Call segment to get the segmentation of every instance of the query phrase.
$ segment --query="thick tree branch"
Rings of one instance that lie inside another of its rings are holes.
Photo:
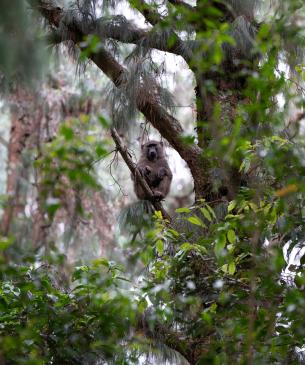
[[[145,17],[146,21],[153,25],[155,25],[159,23],[162,19],[160,15],[156,10],[155,12],[152,8],[152,5],[147,4],[144,0],[137,0],[132,2],[132,6],[135,8]]]
[[[192,56],[192,48],[189,42],[182,41],[174,31],[166,30],[156,27],[149,29],[140,29],[130,22],[123,16],[114,16],[110,17],[101,17],[85,26],[82,24],[80,19],[73,19],[73,27],[76,29],[82,29],[82,33],[89,35],[95,35],[103,41],[106,39],[110,38],[122,43],[127,43],[154,49],[164,52],[168,52],[182,57],[188,63],[190,63]],[[58,17],[59,7],[53,14],[49,9],[41,12],[47,19],[49,19],[51,24],[57,27],[47,38],[47,41],[52,44],[57,44],[64,41],[70,40],[75,41],[75,36],[74,32],[66,32],[61,29]],[[41,5],[38,9],[42,9]],[[72,21],[69,25],[72,26]],[[28,0],[32,2],[34,0]]]
[[[174,148],[186,162],[191,171],[194,181],[194,186],[196,198],[205,197],[208,187],[208,171],[209,165],[207,160],[202,159],[202,149],[195,145],[188,145],[184,143],[183,138],[184,131],[179,122],[164,109],[158,102],[157,98],[153,95],[144,87],[137,91],[141,98],[135,96],[138,110],[143,113],[146,118]],[[127,70],[117,62],[111,54],[102,48],[97,54],[92,54],[90,58],[113,82],[118,88],[123,87],[127,77]]]
[[[143,113],[146,118],[174,148],[186,162],[191,171],[194,181],[194,186],[196,198],[205,197],[209,185],[208,180],[208,161],[203,159],[201,155],[203,151],[198,146],[185,144],[182,137],[184,132],[179,122],[164,109],[160,104],[157,97],[147,88],[143,86],[134,97],[139,111]],[[78,20],[70,17],[65,17],[65,12],[61,9],[61,16],[58,16],[59,8],[51,5],[43,0],[28,0],[33,5],[46,17],[52,27],[58,27],[61,22],[65,22],[65,26],[70,34],[75,44],[79,45],[86,35],[80,25]],[[118,63],[111,53],[101,46],[97,53],[92,53],[89,57],[112,81],[118,88],[124,88],[128,79],[128,73],[127,69]]]
[[[149,33],[147,32],[145,36],[148,41],[148,46],[159,50],[172,53],[183,57],[187,63],[190,63],[192,57],[191,56],[192,52],[190,47],[187,44],[187,43],[181,40],[177,33],[172,30],[168,31],[164,31],[153,28]],[[138,1],[133,1],[132,6],[138,10],[145,18],[147,22],[155,26],[161,26],[164,20],[158,12],[153,9],[152,5],[148,4],[143,0],[136,0]],[[159,31],[160,37],[150,36]]]
[[[111,128],[111,135],[116,145],[116,149],[120,152],[121,155],[137,182],[139,182],[145,193],[151,199],[149,199],[154,207],[156,211],[160,211],[163,217],[169,221],[171,221],[171,218],[162,205],[161,202],[155,200],[154,195],[147,183],[130,157],[126,147],[123,144],[120,137],[117,132],[115,128]]]
[[[100,39],[111,38],[123,43],[129,43],[154,49],[164,52],[168,52],[183,57],[186,62],[190,63],[192,56],[192,50],[188,43],[182,41],[174,31],[168,30],[164,30],[158,27],[156,27],[149,29],[140,29],[131,23],[123,16],[116,16],[109,18],[98,18],[88,29],[87,34],[96,34]]]

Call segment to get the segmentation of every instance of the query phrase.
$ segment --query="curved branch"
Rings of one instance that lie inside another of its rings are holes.
[[[63,9],[54,6],[54,10],[50,5],[42,4],[44,0],[28,0],[31,4],[39,2],[41,4],[34,6],[49,21],[51,25],[56,27],[47,40],[51,43],[58,43],[69,40],[76,41],[75,36],[75,31],[81,30],[81,33],[88,35],[94,35],[103,41],[105,39],[110,38],[122,43],[127,43],[154,49],[164,52],[168,52],[182,57],[189,64],[192,57],[192,48],[189,42],[182,41],[179,37],[173,30],[163,29],[157,26],[149,29],[141,29],[137,27],[131,22],[126,19],[123,15],[107,17],[101,17],[83,25],[81,18],[67,16]],[[66,25],[62,31],[61,27],[62,25]],[[65,31],[68,25],[69,32]]]
[[[208,161],[203,159],[201,155],[203,151],[196,145],[188,145],[184,143],[183,138],[184,130],[178,121],[172,116],[158,103],[157,98],[152,95],[146,88],[142,87],[138,92],[141,97],[136,97],[136,102],[138,110],[143,113],[146,118],[172,146],[186,162],[191,171],[194,181],[194,189],[197,198],[204,197],[207,188],[208,174]],[[112,55],[104,49],[100,49],[98,53],[90,56],[92,60],[113,82],[119,88],[123,87],[126,81],[128,71],[116,61]]]
[[[183,138],[184,131],[180,123],[163,108],[158,101],[157,95],[155,95],[143,86],[138,91],[134,97],[138,109],[146,118],[174,148],[186,162],[191,171],[194,181],[194,186],[196,198],[204,197],[208,188],[208,170],[209,162],[202,158],[202,149],[196,145],[189,145],[184,143]],[[88,34],[84,32],[83,28],[78,20],[70,17],[65,17],[65,12],[61,9],[61,16],[58,21],[58,16],[59,8],[54,5],[52,9],[50,3],[43,0],[28,0],[32,5],[36,5],[36,7],[49,22],[52,27],[58,28],[61,21],[65,22],[65,26],[69,32],[74,43],[79,46],[84,38]],[[113,55],[104,48],[100,47],[97,53],[90,54],[89,57],[112,81],[116,87],[123,89],[128,79],[128,70],[116,61]],[[52,13],[53,8],[54,14]]]
[[[149,199],[154,207],[156,211],[161,211],[162,217],[171,222],[171,217],[162,206],[161,202],[155,200],[154,195],[147,183],[139,171],[135,164],[129,156],[127,149],[123,144],[120,137],[117,132],[115,128],[111,128],[111,135],[116,145],[117,150],[119,151],[121,155],[128,167],[131,172],[135,177],[137,182],[139,182],[145,193],[151,199]]]

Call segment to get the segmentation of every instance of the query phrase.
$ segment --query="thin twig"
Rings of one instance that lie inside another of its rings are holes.
[[[127,149],[123,144],[120,137],[115,128],[111,128],[111,135],[116,145],[117,150],[119,151],[121,155],[131,172],[135,177],[135,178],[139,183],[147,196],[149,197],[148,200],[150,200],[152,204],[156,211],[160,211],[162,213],[162,217],[170,221],[171,218],[162,205],[160,201],[156,201],[153,193],[146,181],[143,177],[133,161],[130,156]]]
[[[114,176],[112,172],[112,166],[115,162],[116,166],[118,163],[118,158],[117,154],[118,154],[117,150],[113,151],[115,152],[114,156],[109,165],[108,165],[110,173],[111,176],[114,181],[114,183],[118,186],[120,191],[122,195],[126,197],[127,195],[122,188],[119,182]]]

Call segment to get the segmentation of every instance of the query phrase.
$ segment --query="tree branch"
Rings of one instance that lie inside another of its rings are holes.
[[[153,95],[143,86],[138,92],[141,98],[135,96],[138,110],[143,113],[146,118],[160,133],[172,146],[186,162],[191,171],[194,181],[194,187],[196,198],[205,197],[209,185],[208,180],[208,176],[209,162],[202,158],[202,149],[196,145],[187,145],[182,138],[184,133],[183,129],[179,122],[172,116],[158,103],[157,98]],[[93,61],[114,83],[119,88],[123,87],[127,77],[127,70],[117,62],[111,54],[104,49],[100,49],[98,53],[90,56]]]
[[[163,108],[158,101],[158,97],[152,93],[149,89],[143,86],[137,91],[137,95],[134,96],[138,110],[143,113],[146,118],[160,133],[164,137],[186,162],[191,171],[194,181],[194,186],[196,198],[205,197],[208,187],[208,170],[209,162],[202,158],[202,149],[196,145],[189,145],[184,143],[183,138],[184,131],[180,123]],[[71,38],[76,45],[80,45],[86,35],[81,25],[80,20],[65,16],[65,12],[61,10],[60,20],[58,17],[59,7],[53,6],[43,0],[27,0],[33,5],[46,17],[52,27],[58,27],[61,22],[65,22],[65,26],[71,35]],[[123,89],[127,82],[128,78],[128,70],[120,64],[116,60],[111,53],[101,46],[97,53],[92,53],[89,57],[112,81],[116,87]]]
[[[121,155],[137,182],[139,182],[145,193],[149,198],[156,211],[160,211],[163,217],[169,221],[171,221],[171,217],[162,206],[161,202],[155,200],[154,195],[146,181],[141,174],[135,164],[130,157],[126,147],[123,144],[120,137],[117,132],[115,128],[111,128],[111,135],[116,145],[116,149],[119,151]]]
[[[162,19],[159,13],[158,12],[153,10],[151,5],[147,4],[144,0],[137,0],[132,2],[132,6],[135,8],[145,17],[146,21],[153,25],[155,25],[159,23]]]
[[[192,53],[191,49],[186,42],[182,41],[180,37],[172,30],[166,31],[162,31],[160,27],[160,37],[151,37],[159,29],[154,28],[149,32],[147,32],[146,37],[149,47],[182,56],[189,65],[192,58]],[[152,5],[148,4],[143,0],[136,0],[138,1],[133,1],[132,6],[135,8],[145,17],[146,21],[155,26],[161,25],[164,20],[158,12],[153,10]]]
[[[155,49],[164,52],[168,52],[180,56],[188,63],[190,63],[192,56],[192,49],[189,42],[183,42],[173,30],[164,30],[158,27],[156,27],[149,29],[140,29],[130,22],[123,16],[119,16],[105,17],[101,17],[85,25],[81,23],[81,19],[73,19],[73,26],[77,29],[82,29],[82,33],[89,35],[94,35],[103,41],[108,38],[115,40],[122,43],[135,44],[135,45]],[[69,40],[75,41],[75,36],[74,32],[65,32],[66,30],[60,29],[60,21],[58,20],[59,8],[54,9],[54,15],[48,8],[48,11],[44,10],[41,5],[37,10],[41,10],[42,15],[49,19],[51,24],[56,26],[57,28],[52,30],[51,34],[47,38],[47,43],[56,44]],[[72,26],[72,20],[69,25]],[[35,0],[27,0],[32,2]]]
[[[102,17],[96,20],[93,24],[88,27],[87,34],[96,34],[100,39],[111,38],[123,43],[131,43],[139,46],[143,46],[155,49],[164,52],[168,52],[183,57],[186,62],[190,63],[192,56],[192,50],[188,43],[182,41],[174,31],[170,30],[164,30],[157,26],[150,29],[140,29],[131,23],[123,16],[112,16],[114,17],[106,18]]]

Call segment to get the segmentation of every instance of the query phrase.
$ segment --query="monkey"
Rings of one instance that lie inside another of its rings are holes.
[[[149,141],[141,146],[141,156],[139,161],[137,165],[138,170],[145,179],[147,183],[151,189],[154,195],[154,199],[158,201],[163,199],[167,196],[169,192],[172,179],[172,173],[169,167],[168,163],[164,154],[164,149],[163,142]],[[132,176],[134,183],[134,189],[137,196],[139,200],[144,200],[148,199],[139,182]]]

